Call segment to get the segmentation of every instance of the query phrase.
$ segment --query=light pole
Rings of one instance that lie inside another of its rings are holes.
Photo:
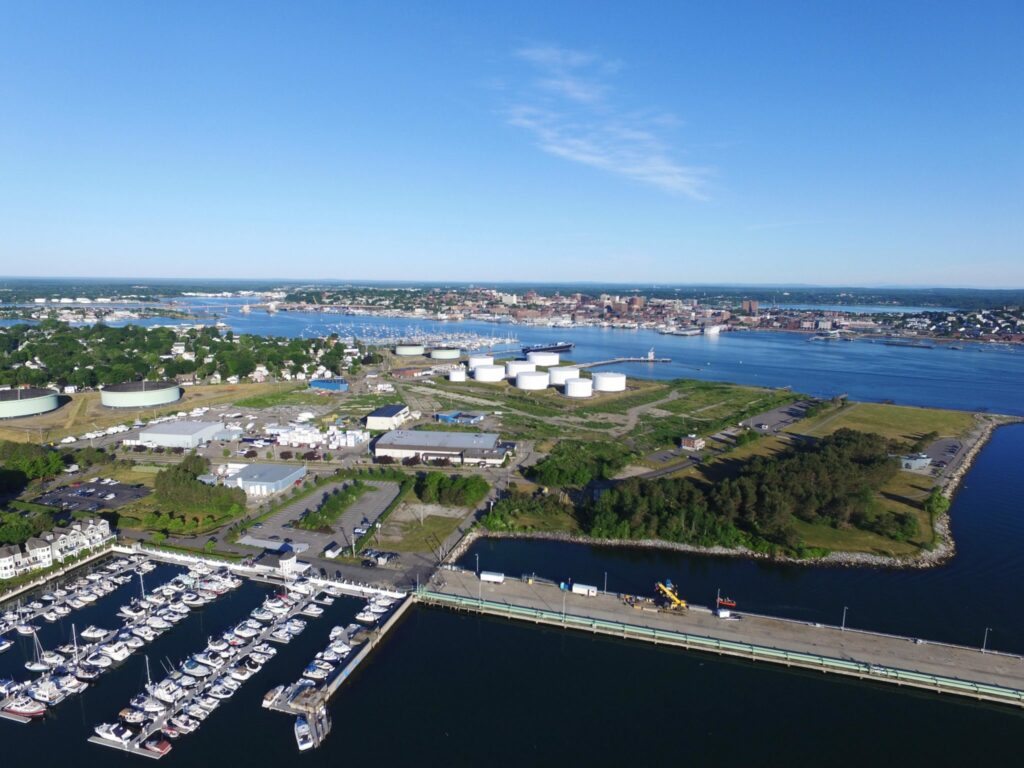
[[[606,570],[604,573],[604,588],[603,592],[607,595],[607,585],[608,575]]]
[[[985,629],[982,648],[982,653],[986,653],[987,647],[987,638],[992,628],[986,627]]]
[[[565,623],[566,609],[566,602],[567,592],[563,591],[563,597],[562,618],[563,624]]]
[[[477,553],[475,554],[476,562],[476,574],[479,578],[479,554]]]
[[[841,628],[841,631],[845,631],[846,618],[848,609],[848,607],[844,606],[843,613]]]

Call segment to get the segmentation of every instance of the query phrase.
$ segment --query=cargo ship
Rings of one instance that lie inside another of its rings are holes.
[[[525,354],[532,352],[559,352],[559,353],[571,351],[574,347],[574,342],[563,342],[551,344],[540,344],[523,346],[521,351]]]

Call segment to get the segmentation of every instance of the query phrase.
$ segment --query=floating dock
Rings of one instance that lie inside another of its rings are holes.
[[[322,683],[312,687],[307,687],[296,694],[297,683],[289,686],[277,697],[265,705],[270,710],[293,716],[305,716],[310,722],[315,745],[318,747],[327,732],[320,733],[314,725],[321,720],[317,714],[324,711],[330,699],[359,666],[383,640],[387,634],[399,621],[414,601],[411,595],[404,598],[391,613],[383,624],[377,627],[364,629],[361,633],[351,638],[353,642],[353,651],[359,645],[358,651],[349,657],[341,668]]]

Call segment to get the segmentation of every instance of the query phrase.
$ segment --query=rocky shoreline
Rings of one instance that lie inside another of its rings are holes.
[[[585,536],[556,532],[541,533],[529,532],[492,532],[476,527],[469,531],[449,553],[444,562],[453,564],[478,538],[546,540],[606,547],[648,548],[710,556],[743,557],[804,566],[869,567],[901,569],[921,569],[941,566],[955,555],[955,544],[951,532],[949,514],[944,514],[935,521],[934,528],[938,542],[934,548],[911,557],[898,557],[856,552],[833,552],[821,558],[800,558],[756,552],[746,548],[708,547],[658,540],[646,540],[596,539]],[[942,494],[951,499],[978,455],[997,428],[1006,424],[1024,421],[1020,419],[996,419],[985,418],[966,440],[971,442],[958,467],[942,481]]]

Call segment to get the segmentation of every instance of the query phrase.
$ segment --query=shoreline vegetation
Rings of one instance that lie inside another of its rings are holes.
[[[920,569],[940,566],[954,557],[956,549],[950,526],[950,513],[946,512],[935,517],[932,526],[935,536],[934,546],[930,549],[923,549],[911,556],[896,556],[867,552],[834,550],[819,556],[799,557],[777,551],[769,552],[758,551],[744,546],[731,547],[718,545],[707,546],[656,539],[599,538],[567,531],[492,531],[478,524],[448,553],[444,562],[453,563],[466,552],[473,542],[481,538],[546,540],[582,544],[601,547],[655,549],[707,556],[744,557],[794,565],[848,567],[863,566],[900,569]],[[939,485],[943,498],[951,501],[974,462],[997,428],[1010,424],[1024,422],[1022,418],[999,416],[986,416],[963,440],[967,443],[962,461]]]

